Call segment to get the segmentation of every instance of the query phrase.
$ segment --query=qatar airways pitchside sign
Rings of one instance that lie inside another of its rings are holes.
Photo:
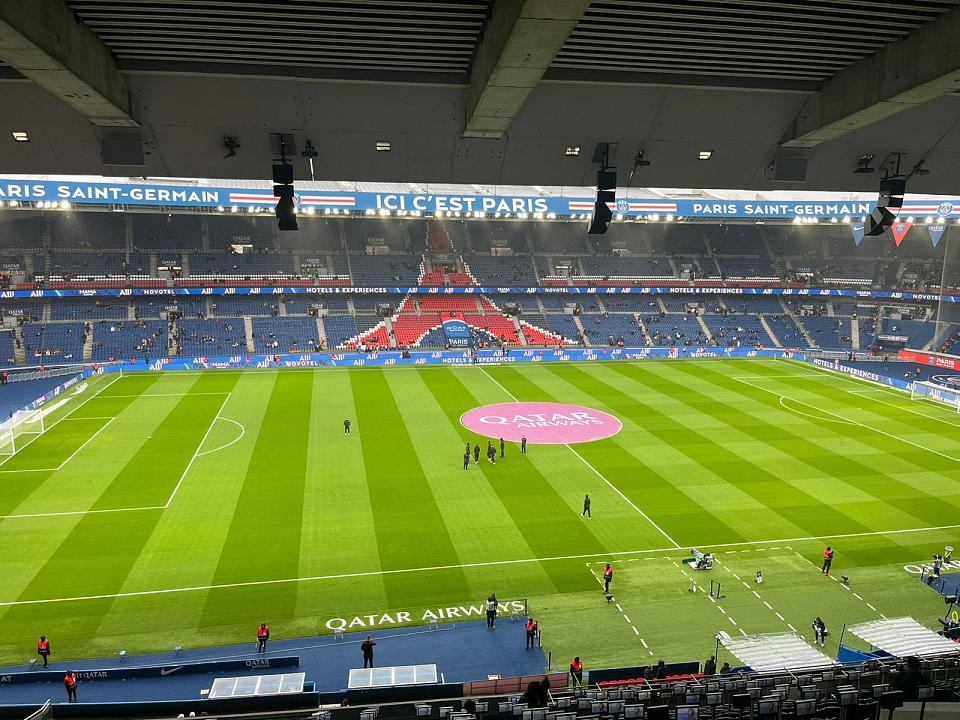
[[[358,631],[406,624],[436,622],[455,620],[464,620],[485,617],[486,609],[484,604],[477,604],[426,609],[422,613],[411,611],[400,611],[389,613],[374,613],[360,616],[331,618],[325,621],[324,626],[328,631]],[[525,613],[525,604],[521,601],[498,602],[498,614]]]

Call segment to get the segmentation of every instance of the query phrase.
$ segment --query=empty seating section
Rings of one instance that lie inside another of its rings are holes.
[[[551,313],[544,316],[524,316],[523,320],[548,330],[553,333],[569,340],[578,341],[580,336],[580,332],[571,314],[565,314]],[[545,317],[545,322],[541,324],[541,318]]]
[[[92,361],[101,362],[113,360],[152,359],[168,355],[168,343],[167,322],[162,320],[116,321],[103,320],[93,324],[92,348]]]
[[[4,330],[0,332],[0,361],[8,365],[13,365],[16,361],[15,340],[12,331]]]
[[[438,313],[428,313],[430,314],[418,315],[402,314],[392,322],[394,335],[398,345],[405,347],[416,344],[419,339],[431,329],[441,325],[442,319]]]
[[[145,251],[200,249],[202,234],[201,217],[186,215],[158,215],[137,213],[130,217],[134,248]]]
[[[839,257],[827,262],[821,263],[818,269],[823,281],[829,283],[842,283],[862,285],[866,285],[871,283],[877,270],[877,258]]]
[[[34,216],[12,211],[4,212],[0,210],[0,247],[7,249],[42,249],[45,222],[45,218],[39,215]]]
[[[269,316],[279,314],[278,300],[272,298],[267,298],[259,296],[227,296],[221,295],[211,299],[211,314],[216,317]]]
[[[777,316],[769,316],[766,318],[767,322],[774,334],[780,342],[781,346],[787,348],[796,348],[809,347],[809,344],[797,327],[792,317],[783,315]]]
[[[449,311],[453,310],[468,313],[478,313],[477,297],[468,295],[450,296],[420,295],[418,298],[419,305],[422,311],[426,312],[439,311]]]
[[[575,341],[572,339],[567,339],[555,333],[544,331],[542,327],[523,322],[522,325],[524,337],[529,345],[533,345],[542,346],[568,344]]]
[[[464,319],[468,324],[479,330],[484,331],[496,340],[501,340],[509,344],[517,345],[521,343],[516,327],[512,319],[502,315],[493,314],[477,315],[464,314]]]
[[[745,347],[759,344],[764,345],[771,345],[771,340],[757,316],[747,315],[721,315],[703,314],[703,319],[710,330],[716,345],[727,346]]]
[[[415,286],[422,271],[422,257],[414,255],[351,255],[349,259],[352,279],[357,286],[365,287],[388,286]]]
[[[327,340],[327,345],[332,348],[339,346],[358,335],[358,330],[356,322],[353,316],[345,315],[339,315],[335,316],[331,315],[323,319]]]
[[[386,294],[382,295],[364,295],[352,296],[354,308],[357,312],[368,312],[372,313],[376,312],[379,305],[386,303],[391,304],[394,308],[398,308],[404,300],[403,295],[393,294]],[[344,304],[343,310],[348,310]],[[335,299],[340,302],[340,297]],[[346,300],[341,300],[345,304]]]
[[[314,304],[322,304],[331,309],[327,298],[293,296],[282,298],[281,302],[284,308],[285,315],[307,315]],[[346,310],[346,301],[344,298],[343,303],[343,309]]]
[[[784,310],[778,299],[772,296],[748,296],[725,295],[722,299],[723,303],[728,309],[740,314],[782,314]]]
[[[225,250],[232,245],[253,245],[255,251],[272,245],[274,241],[274,232],[277,222],[271,217],[233,217],[225,216],[208,223],[208,233],[210,247]]]
[[[873,318],[860,319],[859,335],[860,345],[861,349],[869,349],[876,343],[876,324]]]
[[[676,277],[666,257],[613,256],[580,257],[580,265],[585,276],[600,277],[632,277],[650,279],[672,279]]]
[[[882,321],[882,335],[899,336],[909,337],[908,346],[917,349],[921,349],[933,339],[936,327],[936,322],[908,319],[895,319],[887,318]]]
[[[132,274],[149,275],[149,265],[145,271],[139,273],[131,272],[127,259],[126,253],[122,251],[73,252],[57,251],[51,251],[46,268],[46,275],[50,277],[80,277],[91,278],[124,276]]]
[[[615,343],[622,337],[626,346],[637,346],[646,344],[642,331],[632,315],[620,314],[601,314],[589,313],[580,316],[580,320],[589,339],[592,344],[610,344],[610,337],[612,337]]]
[[[124,249],[126,245],[126,218],[114,213],[72,212],[48,215],[47,221],[52,247],[61,248],[109,248]]]
[[[180,356],[203,357],[219,355],[234,355],[246,353],[246,344],[244,323],[242,319],[193,319],[176,322],[176,338],[180,348]]]
[[[537,278],[531,258],[524,255],[498,256],[470,255],[463,258],[465,266],[480,285],[497,286],[513,286],[524,287],[537,285]]]
[[[45,325],[34,323],[24,324],[22,328],[23,345],[27,362],[33,364],[64,362],[79,362],[82,360],[84,324],[75,322],[53,323]]]
[[[428,348],[438,348],[446,346],[446,336],[442,328],[437,328],[439,329],[431,330],[425,334],[418,344],[419,347]]]
[[[798,317],[806,329],[809,336],[818,347],[826,349],[848,349],[852,348],[850,319],[832,317],[821,315],[808,315]]]
[[[254,342],[255,351],[264,353],[313,352],[318,347],[319,333],[316,321],[313,317],[262,317],[252,319],[252,335]]]
[[[192,253],[188,258],[190,277],[224,277],[275,276],[293,275],[293,258],[291,254],[270,252],[235,253],[228,252],[214,252]]]
[[[542,312],[536,295],[497,295],[497,302],[501,307],[507,303],[515,303],[520,308],[522,312]]]
[[[88,321],[104,319],[126,319],[128,315],[128,301],[111,298],[90,299],[86,298],[74,299],[70,298],[51,303],[50,316],[51,320],[73,320]]]
[[[774,280],[777,276],[776,268],[769,261],[758,258],[735,258],[715,256],[716,263],[719,267],[721,273],[727,278],[735,279],[740,278],[746,279],[755,278]],[[707,270],[708,276],[715,274]],[[706,263],[701,263],[706,268]]]
[[[366,253],[368,248],[379,247],[388,248],[390,252],[407,252],[407,242],[405,236],[406,228],[404,224],[395,220],[375,218],[357,218],[343,223],[342,227],[346,238],[347,249],[351,253]]]
[[[659,346],[676,346],[699,345],[707,343],[707,337],[695,316],[683,314],[666,314],[662,317],[658,314],[650,316],[643,315],[642,319],[650,336],[652,343]]]

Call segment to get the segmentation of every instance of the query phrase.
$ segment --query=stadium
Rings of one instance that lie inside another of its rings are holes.
[[[460,0],[454,2],[39,0],[35,4],[0,2],[0,350],[0,716],[4,718],[219,717],[605,720],[952,718],[960,716],[960,520],[960,197],[956,191],[960,11],[953,2],[631,2]]]

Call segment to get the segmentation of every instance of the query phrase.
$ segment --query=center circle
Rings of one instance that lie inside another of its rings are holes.
[[[622,422],[611,414],[588,407],[561,403],[533,402],[512,402],[482,406],[471,410],[461,415],[460,422],[465,428],[484,436],[518,443],[525,436],[530,444],[564,444],[589,442],[606,438],[616,434],[622,429]]]

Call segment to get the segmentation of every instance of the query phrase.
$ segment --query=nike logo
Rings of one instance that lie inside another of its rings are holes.
[[[184,667],[182,666],[177,666],[170,668],[162,668],[160,672],[160,676],[166,676],[173,673],[178,671]]]

